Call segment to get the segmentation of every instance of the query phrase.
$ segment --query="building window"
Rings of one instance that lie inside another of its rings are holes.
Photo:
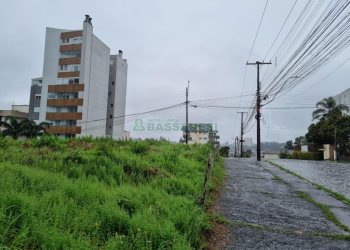
[[[82,38],[73,38],[73,44],[78,44],[82,43]]]
[[[111,91],[109,91],[108,96],[111,96]]]
[[[39,94],[35,94],[35,99],[41,99],[41,95]]]
[[[60,71],[66,71],[68,69],[68,65],[60,65],[60,69],[59,67]]]
[[[62,39],[62,43],[64,44],[65,43],[69,43],[69,39],[68,38],[66,39]]]
[[[114,86],[114,81],[112,81],[112,86]]]
[[[74,71],[79,71],[79,65],[76,65],[73,67]]]
[[[67,111],[70,112],[77,112],[77,107],[73,106],[74,107],[68,107]]]
[[[113,107],[114,106],[112,102],[110,105],[110,107]]]

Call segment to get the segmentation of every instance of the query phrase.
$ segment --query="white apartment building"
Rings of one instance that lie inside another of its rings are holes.
[[[215,137],[215,140],[219,138],[219,136],[217,136],[218,131],[217,131],[213,129],[213,125],[209,123],[189,123],[188,126],[188,132],[189,136],[188,140],[188,144],[205,144],[209,142],[212,138],[210,137]],[[180,142],[185,143],[186,133],[186,126],[182,126],[183,135],[183,139],[180,140]]]
[[[42,78],[33,78],[30,101],[38,106],[30,106],[30,118],[39,122],[47,121],[53,125],[48,128],[49,133],[65,136],[83,136],[90,135],[96,137],[108,136],[118,140],[123,138],[127,77],[127,62],[120,49],[118,55],[110,55],[110,48],[93,34],[92,18],[87,14],[81,30],[71,30],[51,28],[46,28],[46,34],[43,73]]]
[[[339,94],[335,96],[334,97],[335,100],[338,105],[341,104],[348,106],[349,108],[350,109],[350,92],[350,88],[346,90],[345,90]],[[350,110],[349,111],[349,112],[345,112],[349,115],[350,113]]]

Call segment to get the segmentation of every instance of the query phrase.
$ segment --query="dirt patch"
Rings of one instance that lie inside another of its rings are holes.
[[[224,217],[219,215],[220,208],[218,204],[218,200],[224,191],[224,187],[220,191],[216,190],[211,193],[212,197],[212,205],[208,209],[208,211],[211,215],[211,219],[212,227],[210,231],[206,235],[206,245],[205,249],[208,250],[227,249],[230,244],[229,237],[230,233],[230,229],[228,224]],[[226,175],[224,183],[226,183],[227,176]],[[226,186],[224,184],[222,187]]]

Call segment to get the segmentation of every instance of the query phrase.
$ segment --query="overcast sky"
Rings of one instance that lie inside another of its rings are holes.
[[[90,14],[94,28],[94,33],[111,48],[111,52],[116,53],[120,48],[129,62],[126,114],[152,110],[184,102],[186,82],[190,80],[190,101],[195,100],[241,96],[246,61],[249,54],[266,0],[179,0],[169,1],[165,0],[93,1],[83,0],[79,1],[67,0],[56,1],[34,0],[12,0],[3,2],[0,11],[0,80],[1,84],[0,99],[0,109],[10,109],[11,104],[28,104],[31,79],[42,75],[45,34],[45,27],[51,27],[69,29],[81,29],[85,14]],[[319,81],[348,57],[350,50],[346,49],[338,56],[296,88],[270,105],[277,107],[314,106],[320,99],[337,94],[350,86],[347,73],[350,69],[350,63],[344,65],[324,80]],[[312,109],[300,110],[267,110],[263,111],[262,140],[284,142],[297,136],[304,135],[311,122]],[[295,0],[270,0],[265,15],[250,61],[262,60]],[[190,108],[189,117],[190,122],[203,122],[216,124],[223,143],[238,135],[240,127],[237,110]],[[185,108],[181,107],[138,117],[147,125],[152,119],[175,120],[181,123],[185,121]],[[178,131],[133,131],[135,119],[127,119],[126,127],[133,137],[157,137],[161,136],[177,141],[182,134]],[[243,94],[252,94],[256,84],[256,68],[251,66],[247,68],[246,80],[243,89]],[[241,98],[234,98],[221,101],[202,103],[216,105],[245,106],[249,105],[250,96]],[[282,39],[308,0],[299,0],[281,35]],[[245,135],[255,140],[255,127]]]

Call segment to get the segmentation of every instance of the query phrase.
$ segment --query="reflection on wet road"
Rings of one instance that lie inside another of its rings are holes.
[[[279,159],[272,161],[291,171],[296,173],[313,182],[320,184],[333,191],[341,194],[350,199],[350,164],[328,162],[322,161],[314,161],[296,160]]]

